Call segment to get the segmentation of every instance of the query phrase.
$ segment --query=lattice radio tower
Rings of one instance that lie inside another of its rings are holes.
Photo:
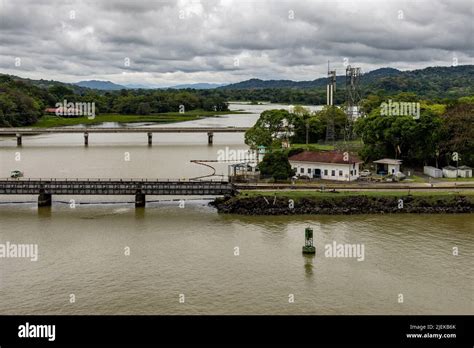
[[[361,98],[360,82],[361,74],[361,68],[357,67],[353,68],[349,64],[346,69],[346,88],[345,92],[346,96],[346,113],[347,117],[346,121],[344,137],[345,140],[349,140],[353,139],[353,124],[355,120],[359,114]]]

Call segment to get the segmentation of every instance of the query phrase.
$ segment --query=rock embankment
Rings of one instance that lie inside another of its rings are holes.
[[[294,199],[290,197],[258,196],[247,197],[243,195],[231,197],[218,198],[210,204],[216,207],[219,213],[250,215],[284,215],[317,214],[331,215],[344,214],[368,214],[391,213],[437,213],[472,213],[474,204],[473,197],[460,195],[424,196],[401,195],[397,196],[372,196],[368,195],[340,196],[334,193],[334,197],[309,197]]]

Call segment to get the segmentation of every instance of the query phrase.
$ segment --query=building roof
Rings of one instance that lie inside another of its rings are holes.
[[[374,163],[385,164],[395,165],[399,165],[402,164],[402,160],[386,158],[378,160],[372,162]]]
[[[77,108],[67,108],[59,107],[57,108],[46,108],[44,111],[48,113],[55,113],[57,112],[61,114],[68,115],[79,115],[81,112],[81,110]]]
[[[446,166],[441,169],[445,170],[449,170],[453,171],[457,170],[457,168],[452,166]]]
[[[289,157],[289,161],[298,161],[305,162],[324,163],[343,164],[364,163],[357,156],[353,155],[349,155],[348,161],[344,161],[344,153],[335,151],[304,151]]]
[[[472,168],[468,166],[462,165],[464,166],[461,166],[457,169],[466,170],[471,170]]]

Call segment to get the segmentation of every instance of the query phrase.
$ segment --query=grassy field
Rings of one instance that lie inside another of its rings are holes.
[[[438,181],[457,182],[468,181],[474,181],[474,177],[469,178],[437,178],[434,180]]]
[[[133,123],[142,122],[170,123],[188,121],[206,117],[217,117],[221,115],[232,114],[243,114],[246,112],[238,111],[230,111],[218,112],[198,110],[193,110],[185,113],[173,112],[148,115],[133,115],[111,114],[101,114],[92,119],[87,117],[69,118],[65,118],[54,116],[44,116],[36,123],[29,127],[35,127],[42,128],[62,126],[69,126],[81,124],[99,124],[105,122]]]
[[[413,175],[409,177],[406,178],[412,181],[411,182],[419,183],[428,182],[428,180],[420,176],[414,175]]]
[[[292,144],[291,147],[294,148],[301,148],[306,150],[315,151],[326,151],[337,150],[344,151],[357,152],[363,145],[362,141],[358,140],[344,141],[340,140],[335,142],[332,144],[327,144],[311,143],[307,145],[305,144]]]
[[[335,147],[333,145],[319,144],[307,144],[309,145],[303,144],[292,144],[291,147],[294,148],[301,148],[306,150],[315,151],[319,150],[320,151],[327,151],[334,150]]]

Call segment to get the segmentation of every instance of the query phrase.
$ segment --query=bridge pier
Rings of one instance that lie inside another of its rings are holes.
[[[89,135],[88,132],[85,132],[84,135],[84,145],[87,146],[88,146],[89,143],[88,140]]]
[[[207,133],[208,135],[208,145],[212,145],[213,143],[213,132],[209,132]]]
[[[137,191],[135,195],[135,206],[136,208],[141,207],[145,207],[146,203],[146,195],[140,191]]]
[[[22,144],[22,135],[18,133],[16,135],[17,142],[17,146],[21,146]]]
[[[152,144],[152,139],[153,133],[151,132],[149,132],[147,133],[148,137],[148,145],[151,146]]]
[[[41,192],[40,193],[38,197],[38,207],[50,207],[52,204],[52,195],[47,193]]]

